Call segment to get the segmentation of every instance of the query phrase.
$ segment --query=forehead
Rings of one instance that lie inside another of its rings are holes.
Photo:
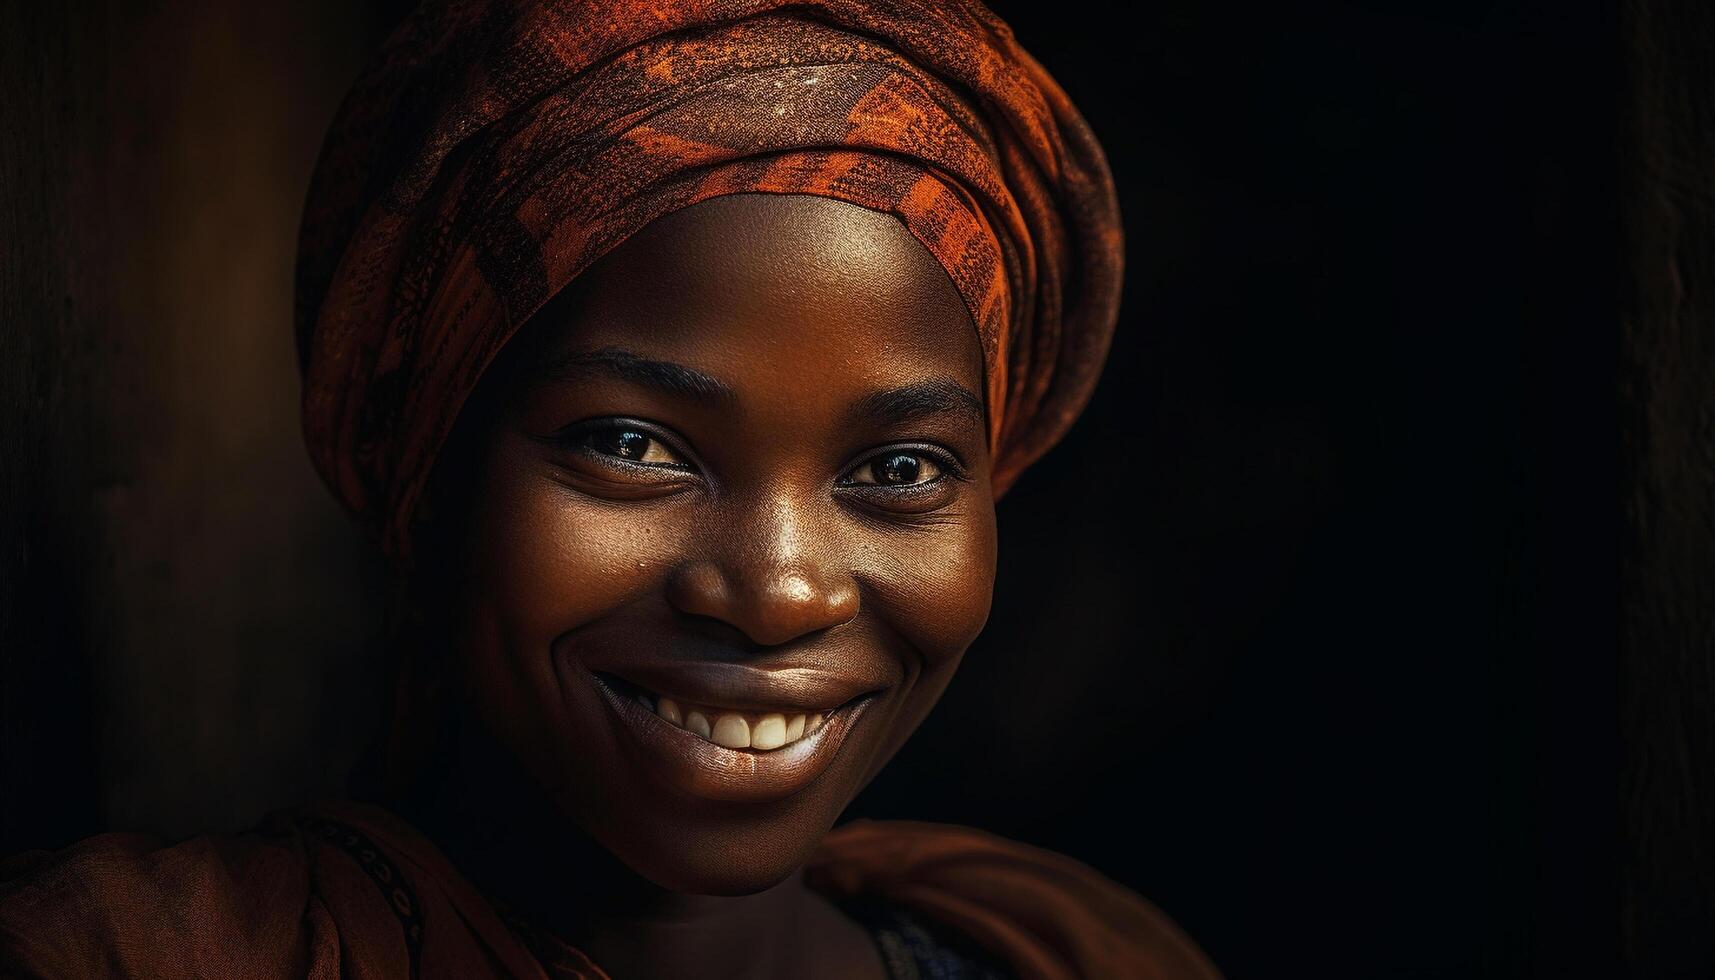
[[[949,378],[981,393],[983,373],[981,348],[970,313],[945,271],[897,218],[827,198],[798,195],[741,194],[716,198],[666,215],[632,236],[579,277],[554,304],[543,341],[550,355],[575,347],[619,346],[649,356],[690,363],[737,383],[791,381],[844,388],[902,382],[929,376]]]

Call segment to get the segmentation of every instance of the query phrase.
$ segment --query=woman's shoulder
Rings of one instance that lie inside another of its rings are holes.
[[[1071,857],[969,827],[922,822],[858,820],[832,831],[807,868],[807,881],[834,900],[880,902],[903,909],[935,929],[970,940],[1020,975],[1049,978],[1102,976],[1202,980],[1221,976],[1204,953],[1167,915],[1139,895]]]
[[[309,875],[303,843],[288,827],[270,826],[252,833],[200,836],[174,843],[143,834],[105,833],[56,851],[32,851],[10,857],[0,868],[0,972],[37,976],[185,974],[236,968],[240,949],[250,959],[292,966],[303,976],[300,938],[280,924],[297,922],[309,900]]]
[[[510,935],[429,843],[398,818],[381,808],[347,803],[329,803],[273,813],[252,831],[205,835],[172,842],[144,835],[111,833],[90,838],[58,851],[27,852],[0,863],[0,974],[26,976],[417,977],[424,953],[426,914],[462,925],[456,932],[436,931],[434,961],[469,966],[465,976],[494,976],[497,960],[523,966],[523,949],[488,941]]]

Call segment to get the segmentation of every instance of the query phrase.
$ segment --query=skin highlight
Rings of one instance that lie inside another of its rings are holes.
[[[480,885],[520,916],[577,945],[615,976],[882,976],[868,935],[802,884],[799,868],[853,798],[894,755],[933,707],[989,614],[997,551],[980,344],[969,314],[943,269],[896,218],[821,197],[745,194],[714,199],[664,216],[619,245],[546,306],[505,349],[464,412],[430,490],[436,628],[445,645],[451,761],[414,813]],[[662,718],[647,706],[665,695],[752,712],[824,709],[830,719],[816,735],[771,751],[720,748]]]

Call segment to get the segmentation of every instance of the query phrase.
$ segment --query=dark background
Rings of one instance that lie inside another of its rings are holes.
[[[1706,249],[1706,226],[1662,217],[1706,214],[1714,142],[1680,126],[1712,25],[1672,4],[1395,2],[1111,5],[1063,0],[995,5],[1079,104],[1109,151],[1127,221],[1129,272],[1121,325],[1102,388],[1079,427],[1001,503],[1002,565],[993,617],[940,710],[852,812],[964,822],[1068,852],[1136,888],[1170,913],[1232,977],[1618,976],[1710,975],[1710,765],[1707,571],[1708,368],[1681,370],[1706,271],[1678,256],[1685,239]],[[244,826],[270,807],[337,791],[378,719],[379,569],[312,474],[298,439],[289,304],[296,217],[323,129],[365,55],[401,11],[397,2],[135,5],[82,0],[9,12],[0,63],[0,502],[0,852],[62,844],[108,826],[176,834]],[[1664,197],[1661,161],[1687,158]]]

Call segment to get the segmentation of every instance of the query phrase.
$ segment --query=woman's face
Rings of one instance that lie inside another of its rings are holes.
[[[944,271],[895,218],[824,198],[749,194],[714,199],[658,219],[585,272],[511,346],[478,446],[453,622],[464,688],[487,727],[569,817],[641,875],[674,890],[704,893],[754,892],[789,875],[930,710],[987,618],[997,555],[980,349],[971,318]]]

